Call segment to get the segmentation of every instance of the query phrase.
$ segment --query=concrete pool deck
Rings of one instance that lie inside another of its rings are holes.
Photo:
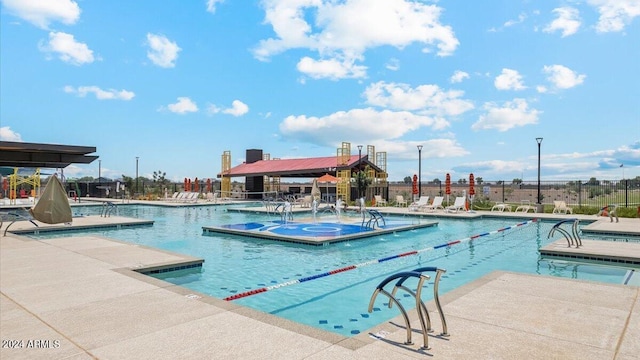
[[[1,359],[173,359],[177,358],[256,359],[471,359],[482,358],[505,359],[637,359],[640,352],[640,287],[597,283],[514,273],[494,272],[472,283],[445,294],[441,298],[451,337],[430,336],[431,350],[421,350],[422,340],[415,311],[411,311],[414,345],[403,345],[406,335],[403,319],[399,317],[351,338],[346,338],[285,320],[143,275],[133,270],[162,264],[181,263],[194,259],[177,254],[96,236],[34,240],[12,234],[0,238],[0,331],[3,344],[0,354]],[[638,233],[640,221],[636,219],[620,219],[620,223],[611,223],[603,218],[592,225],[606,232],[619,231]],[[437,333],[441,328],[438,314],[432,311],[431,316]],[[627,255],[640,258],[640,248],[636,250]],[[363,299],[364,312],[369,299]],[[427,306],[431,311],[436,307],[428,302]]]

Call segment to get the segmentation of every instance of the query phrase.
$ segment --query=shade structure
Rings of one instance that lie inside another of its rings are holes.
[[[412,188],[412,193],[413,195],[417,195],[419,191],[418,190],[418,178],[416,174],[413,175]]]
[[[211,192],[212,188],[212,183],[210,178],[207,178],[206,183],[206,192],[209,193]]]
[[[64,187],[56,176],[51,176],[38,202],[29,212],[36,220],[47,224],[72,223],[72,214],[70,205]]]
[[[200,185],[199,184],[199,183],[197,176],[194,180],[194,192],[199,192]]]

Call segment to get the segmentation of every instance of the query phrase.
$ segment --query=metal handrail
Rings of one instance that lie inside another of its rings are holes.
[[[10,226],[14,224],[16,221],[23,220],[31,222],[31,223],[37,227],[39,227],[38,224],[33,221],[33,219],[28,218],[22,215],[14,213],[7,213],[7,215],[10,215],[15,217],[15,219],[10,223],[7,226],[4,231],[3,236],[6,236],[8,230]],[[1,225],[0,223],[0,227],[1,229]]]
[[[103,202],[102,206],[101,217],[110,217],[114,209],[115,209],[117,213],[117,206],[115,203],[108,201],[107,202]]]
[[[577,249],[582,245],[582,241],[579,235],[578,224],[579,226],[579,219],[575,218],[563,220],[555,224],[551,229],[547,237],[547,239],[554,235],[557,230],[560,233],[564,236],[568,243],[568,247],[575,245]],[[573,223],[572,228],[570,233],[566,230],[560,227],[561,225],[567,223],[571,222]]]
[[[374,229],[377,224],[379,228],[380,227],[379,220],[382,220],[383,226],[386,226],[386,222],[384,218],[380,212],[376,210],[370,209],[366,211],[369,213],[370,217],[365,226],[364,221],[364,215],[363,217],[363,221],[361,226],[373,229]]]
[[[387,296],[389,300],[395,302],[400,310],[405,321],[407,337],[405,344],[409,345],[413,344],[412,337],[412,330],[409,318],[404,308],[398,300],[390,293],[384,289],[384,286],[390,282],[398,278],[403,279],[410,277],[414,277],[419,278],[416,296],[416,305],[423,334],[424,349],[429,350],[427,328],[422,310],[421,301],[421,291],[424,281],[430,279],[429,275],[424,275],[418,272],[407,271],[409,272],[401,272],[390,276],[381,282],[374,291],[370,300],[368,311],[370,314],[373,310],[373,306],[375,302],[377,295],[381,293]]]

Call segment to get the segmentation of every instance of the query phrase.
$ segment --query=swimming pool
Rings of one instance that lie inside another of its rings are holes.
[[[433,248],[439,245],[508,227],[521,222],[513,219],[486,219],[474,220],[438,218],[438,226],[332,244],[321,247],[221,234],[203,235],[202,226],[248,223],[268,219],[267,215],[235,212],[233,205],[178,208],[130,205],[119,207],[120,215],[155,220],[154,226],[113,230],[102,229],[89,232],[111,238],[158,248],[206,259],[201,270],[187,270],[153,275],[159,278],[219,298],[224,298],[255,289],[308,277],[345,267],[416,250]],[[368,303],[373,291],[381,280],[394,273],[424,266],[436,266],[447,270],[440,283],[440,295],[496,270],[503,270],[621,284],[627,271],[623,268],[538,259],[537,249],[554,240],[546,238],[554,222],[534,222],[507,231],[436,249],[379,263],[242,298],[234,301],[240,304],[298,322],[346,336],[352,336],[399,315],[397,308],[388,309],[380,299],[371,315],[367,311]],[[74,214],[98,214],[101,209],[89,207],[73,207]],[[41,234],[40,238],[84,235],[88,232],[68,234]],[[412,308],[412,298],[401,298],[406,308]],[[429,300],[432,294],[431,289],[423,292],[423,299]]]

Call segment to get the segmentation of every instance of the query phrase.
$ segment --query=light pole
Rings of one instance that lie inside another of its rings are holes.
[[[535,138],[538,145],[538,169],[537,190],[537,202],[538,212],[541,212],[541,197],[540,176],[540,159],[541,147],[541,143],[543,139],[542,137]]]
[[[136,187],[135,192],[137,195],[138,191],[138,167],[139,157],[136,157]]]
[[[423,147],[423,145],[417,145],[417,146],[419,153],[419,162],[418,181],[418,188],[419,192],[418,197],[419,199],[421,195],[421,151]]]
[[[101,183],[101,161],[99,158],[99,173],[98,182]]]
[[[359,200],[361,195],[360,192],[361,176],[360,172],[362,171],[361,166],[361,152],[363,145],[358,145],[359,155],[357,182],[357,198],[359,202]]]

